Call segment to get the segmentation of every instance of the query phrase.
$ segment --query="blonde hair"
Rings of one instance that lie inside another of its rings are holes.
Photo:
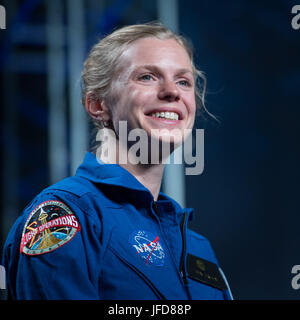
[[[196,85],[195,90],[196,103],[199,109],[203,108],[208,112],[205,107],[204,100],[206,85],[206,79],[204,73],[195,67],[193,57],[193,50],[191,44],[182,36],[174,33],[160,23],[156,22],[140,24],[127,26],[114,31],[94,45],[85,61],[82,73],[82,103],[85,107],[86,96],[89,95],[89,99],[104,100],[109,98],[112,82],[117,73],[118,67],[118,60],[121,55],[131,43],[142,38],[154,37],[161,40],[174,39],[185,49],[191,61],[193,73]],[[94,121],[96,127],[101,128],[104,124]],[[202,80],[201,85],[199,80]]]

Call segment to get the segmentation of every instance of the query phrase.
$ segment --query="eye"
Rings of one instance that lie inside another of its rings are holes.
[[[153,78],[154,77],[150,74],[145,74],[141,76],[140,75],[139,80],[148,81],[152,80]]]
[[[187,87],[191,86],[190,82],[186,80],[182,80],[178,81],[178,84],[182,86]]]

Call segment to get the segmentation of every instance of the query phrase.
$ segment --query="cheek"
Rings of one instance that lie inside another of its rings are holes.
[[[116,82],[113,85],[112,93],[110,100],[111,101],[110,108],[113,122],[115,123],[121,120],[135,121],[139,114],[144,113],[144,110],[146,110],[147,105],[155,103],[156,94],[152,87],[143,87],[132,84]]]
[[[133,112],[135,116],[139,113],[143,113],[143,111],[148,103],[153,100],[153,96],[150,90],[141,90],[141,88],[130,87],[127,91],[127,94],[122,95],[122,100],[121,104],[124,106],[124,113],[131,112]]]
[[[131,108],[131,109],[140,107],[140,106],[143,102],[143,95],[141,91],[136,88],[131,88],[133,87],[129,88],[127,98],[128,107]]]
[[[185,98],[185,103],[189,113],[191,113],[189,114],[195,116],[196,110],[196,102],[195,95],[193,94],[189,95]]]
[[[195,120],[196,112],[196,102],[195,97],[196,96],[192,95],[188,97],[187,97],[185,101],[186,109],[187,107],[188,116],[189,120],[188,121],[188,128],[191,129],[193,128]]]
[[[153,97],[155,97],[155,95],[153,92],[154,90],[152,88],[148,87],[140,87],[132,86],[129,90],[129,98],[131,102],[133,107],[142,107],[148,103],[152,101],[153,101]]]
[[[137,113],[141,110],[144,103],[148,99],[144,99],[143,95],[140,91],[135,88],[128,88],[124,89],[119,89],[115,91],[113,99],[113,105],[111,106],[113,122],[114,121],[126,120],[130,121],[130,119],[134,118]]]

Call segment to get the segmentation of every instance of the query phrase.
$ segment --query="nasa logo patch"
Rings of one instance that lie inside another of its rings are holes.
[[[155,236],[150,232],[146,231],[136,230],[131,234],[129,238],[129,242],[132,246],[139,257],[143,259],[146,265],[164,266],[165,256],[164,250],[159,241],[159,236]]]
[[[22,235],[20,248],[20,252],[29,255],[37,255],[53,251],[70,241],[81,228],[79,223],[76,217],[70,209],[62,202],[54,200],[50,200],[42,203],[31,212],[25,224]]]

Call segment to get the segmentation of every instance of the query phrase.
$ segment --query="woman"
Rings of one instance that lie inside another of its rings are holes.
[[[103,145],[95,146],[93,153],[88,153],[75,175],[45,189],[28,205],[13,227],[6,242],[3,261],[7,271],[7,283],[10,296],[15,299],[231,299],[228,286],[209,243],[205,238],[186,228],[192,216],[192,209],[182,209],[174,200],[159,192],[163,173],[165,156],[162,152],[169,146],[171,152],[182,143],[185,130],[192,128],[194,124],[197,100],[203,105],[204,93],[196,89],[197,78],[203,74],[194,67],[192,53],[185,40],[159,24],[144,24],[125,27],[113,32],[93,47],[85,63],[82,75],[83,84],[82,99],[87,112],[98,129],[110,142],[108,152],[104,152]],[[147,162],[139,162],[137,153],[132,152],[132,143],[127,135],[135,130],[140,131]],[[151,142],[156,142],[158,161],[152,161],[155,151]],[[122,124],[126,124],[125,139]]]

